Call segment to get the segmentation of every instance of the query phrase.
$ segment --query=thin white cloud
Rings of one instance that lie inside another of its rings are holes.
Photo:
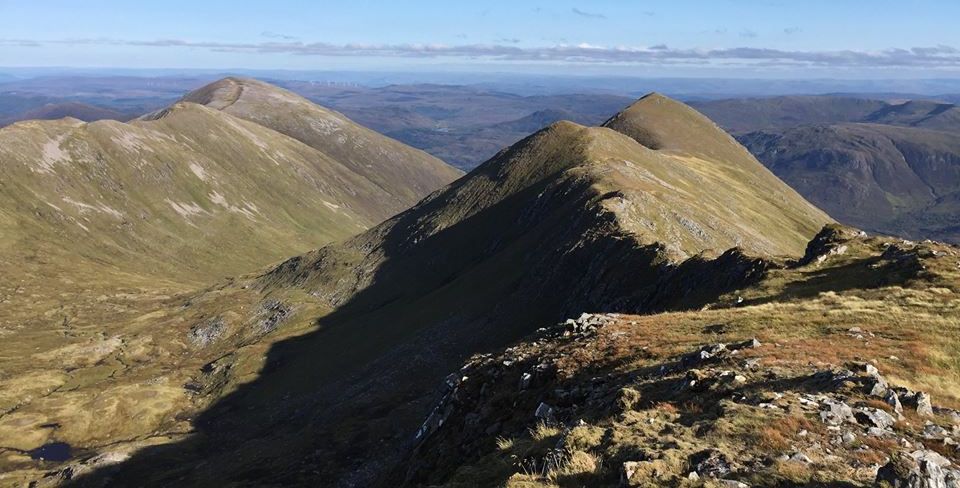
[[[559,44],[541,47],[523,47],[505,44],[472,44],[456,45],[434,44],[374,44],[358,43],[344,44],[289,42],[230,43],[165,39],[147,41],[106,39],[37,40],[17,39],[0,39],[0,46],[30,47],[64,45],[92,45],[203,49],[219,52],[273,54],[306,56],[348,57],[423,58],[450,58],[534,62],[605,63],[666,65],[675,64],[702,64],[786,66],[867,67],[960,68],[960,50],[951,46],[895,48],[878,51],[837,50],[833,51],[806,51],[745,47],[704,49],[684,49],[658,45],[644,47]]]
[[[263,31],[260,36],[271,39],[277,39],[289,41],[298,40],[300,39],[298,37],[274,32],[270,31]]]
[[[605,19],[607,18],[604,14],[592,12],[585,11],[578,8],[572,8],[571,10],[573,14],[581,17],[597,19]]]

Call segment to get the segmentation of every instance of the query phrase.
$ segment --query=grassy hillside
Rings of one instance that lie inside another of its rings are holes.
[[[324,151],[262,125],[196,103],[180,102],[143,120],[83,122],[76,119],[22,122],[0,129],[0,274],[8,278],[0,282],[0,486],[21,486],[24,477],[53,466],[43,444],[70,443],[77,459],[118,445],[130,448],[168,440],[191,429],[189,419],[217,395],[189,386],[197,371],[214,358],[235,354],[244,358],[232,372],[233,387],[256,373],[269,344],[301,329],[274,330],[293,316],[293,309],[263,301],[246,280],[234,286],[232,278],[309,249],[356,234],[395,214],[404,199],[420,198],[460,174],[429,156],[380,137],[349,141],[365,145],[346,163],[331,156],[349,154],[346,148]],[[354,167],[393,169],[397,182],[372,181]],[[303,298],[297,313],[316,316],[329,311]],[[258,96],[272,96],[270,86],[258,85]],[[221,283],[197,292],[202,283]]]
[[[298,252],[355,234],[398,212],[406,202],[421,197],[457,177],[457,171],[427,155],[381,137],[350,142],[349,149],[334,140],[316,139],[313,147],[270,128],[198,104],[183,101],[145,119],[126,124],[107,120],[88,124],[72,119],[22,122],[0,130],[2,220],[5,252],[21,257],[51,249],[50,262],[68,273],[74,258],[102,264],[105,272],[114,271],[196,283],[250,270]],[[284,91],[259,83],[256,96],[286,100]],[[368,179],[371,168],[395,167],[392,181]],[[263,107],[261,113],[272,110],[293,116],[287,107]],[[323,130],[307,125],[301,131],[302,138]],[[342,119],[353,131],[368,131]],[[400,173],[414,175],[406,181]]]
[[[416,429],[431,409],[435,384],[472,354],[499,349],[542,326],[584,310],[652,311],[698,309],[730,291],[757,281],[768,268],[770,255],[802,255],[807,242],[829,218],[789,189],[711,122],[686,106],[657,95],[639,101],[607,125],[656,136],[663,145],[655,150],[610,127],[587,127],[560,121],[518,143],[468,175],[405,212],[353,238],[289,260],[262,275],[239,279],[199,293],[157,300],[136,329],[117,328],[118,342],[77,342],[74,347],[101,347],[107,357],[127,358],[144,333],[151,337],[143,347],[156,360],[148,364],[126,361],[67,395],[59,391],[60,377],[50,379],[45,401],[31,403],[0,419],[0,425],[30,425],[13,438],[19,449],[58,438],[89,454],[71,469],[88,470],[100,462],[89,455],[110,452],[119,457],[153,444],[121,464],[78,482],[96,484],[105,476],[149,484],[257,483],[310,484],[322,479],[367,486],[379,481],[404,458]],[[161,367],[167,380],[150,415],[129,420],[124,410],[113,414],[115,430],[105,432],[100,422],[83,424],[49,409],[51,405],[83,405],[94,397],[117,400],[113,393],[101,393],[108,384],[135,393]],[[11,456],[10,465],[28,477],[32,465],[21,456]],[[50,432],[40,426],[52,422],[72,426]],[[135,439],[104,448],[116,438]]]
[[[356,194],[359,190],[374,194],[377,189],[336,162],[288,137],[196,105],[176,105],[160,120],[130,124],[103,122],[84,124],[75,120],[18,123],[1,131],[3,157],[3,211],[8,223],[4,231],[12,250],[26,252],[39,242],[68,251],[64,254],[105,264],[105,268],[149,275],[199,280],[251,269],[305,247],[346,237],[375,223],[386,214]]]
[[[462,172],[427,154],[354,123],[341,114],[317,105],[293,93],[253,79],[227,78],[185,95],[184,101],[198,103],[256,123],[291,137],[327,155],[374,184],[391,198],[385,200],[373,193],[367,197],[376,205],[398,212],[409,207],[427,194],[460,176]]]

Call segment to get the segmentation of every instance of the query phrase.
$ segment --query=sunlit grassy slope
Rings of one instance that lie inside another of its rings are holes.
[[[102,264],[105,273],[115,271],[198,283],[253,269],[285,256],[352,235],[381,221],[455,178],[459,172],[430,156],[373,133],[336,114],[298,98],[299,113],[291,109],[290,92],[249,80],[256,89],[235,96],[234,106],[255,106],[258,117],[270,116],[270,126],[238,118],[222,110],[184,101],[142,120],[126,124],[113,121],[86,123],[71,119],[23,122],[0,130],[0,250],[14,260],[52,248],[49,265],[61,264],[67,274],[74,258]],[[273,130],[272,125],[297,133],[298,139]],[[388,180],[370,177],[373,173],[390,175]],[[337,134],[328,138],[332,126]]]

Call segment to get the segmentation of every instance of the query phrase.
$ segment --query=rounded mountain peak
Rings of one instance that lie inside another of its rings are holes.
[[[732,158],[750,157],[745,150],[728,134],[708,118],[688,105],[661,94],[654,92],[644,96],[605,122],[603,126],[625,134],[650,149],[692,153],[711,157],[713,159],[728,160]]]
[[[230,76],[204,86],[187,94],[181,101],[186,101],[208,106],[210,108],[218,110],[225,110],[240,102],[247,104],[257,105],[267,102],[293,103],[297,104],[310,103],[308,100],[280,87],[253,79]]]

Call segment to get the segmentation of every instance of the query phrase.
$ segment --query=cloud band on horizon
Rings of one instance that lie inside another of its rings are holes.
[[[681,49],[660,45],[648,47],[600,46],[586,44],[533,47],[493,44],[446,45],[438,44],[369,44],[355,43],[345,44],[285,42],[235,43],[162,39],[150,41],[107,39],[70,39],[60,40],[0,39],[0,45],[31,48],[55,45],[85,45],[207,49],[216,52],[230,52],[308,56],[350,57],[425,58],[450,58],[481,59],[512,62],[555,62],[596,64],[607,63],[673,65],[705,65],[713,63],[729,67],[733,65],[798,67],[796,66],[878,68],[901,67],[960,68],[960,49],[944,45],[929,47],[895,48],[878,51],[837,50],[833,51],[792,51],[768,48],[741,47],[702,49]]]

